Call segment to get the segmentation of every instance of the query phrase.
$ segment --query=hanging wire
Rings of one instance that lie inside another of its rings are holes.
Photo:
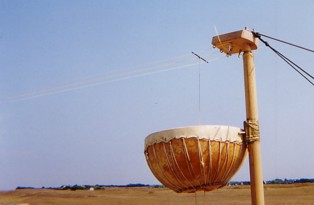
[[[198,111],[199,123],[201,123],[201,65],[202,61],[208,63],[208,61],[204,59],[204,58],[197,54],[193,52],[191,53],[197,57],[199,61],[198,68]]]
[[[199,61],[198,70],[198,104],[199,118],[201,118],[201,64]],[[201,121],[201,119],[198,120]]]
[[[203,194],[203,203],[201,204],[205,204],[206,200],[206,196],[205,195],[206,193],[204,189]]]
[[[312,85],[314,86],[314,82],[311,81],[314,80],[314,77],[309,73],[295,63],[277,50],[271,46],[270,46],[268,42],[262,39],[261,36],[265,36],[266,38],[266,35],[261,34],[256,32],[252,32],[255,36],[255,37],[259,38],[261,42],[262,42],[281,58],[291,67],[298,73],[306,80]],[[313,50],[309,49],[293,44],[277,39],[267,36],[269,38],[294,46],[312,52],[314,52]]]
[[[199,204],[197,202],[197,192],[195,192],[194,195],[195,201],[195,205]]]

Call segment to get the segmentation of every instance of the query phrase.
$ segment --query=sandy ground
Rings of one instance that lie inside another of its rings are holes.
[[[238,187],[226,187],[222,189],[210,192],[199,192],[195,194],[178,194],[163,188],[106,188],[105,190],[87,191],[72,191],[68,190],[64,191],[40,189],[32,190],[19,190],[7,192],[0,192],[0,205],[44,205],[54,204],[57,205],[98,205],[102,204],[107,205],[196,205],[239,205],[247,205],[251,204],[250,193],[250,186],[240,186]],[[314,183],[308,184],[280,185],[265,185],[265,200],[268,205],[314,205]]]

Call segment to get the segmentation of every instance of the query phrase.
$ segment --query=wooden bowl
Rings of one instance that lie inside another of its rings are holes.
[[[208,191],[214,190],[225,186],[240,167],[246,155],[246,146],[242,139],[243,132],[240,128],[227,126],[209,125],[203,126],[193,126],[162,131],[154,133],[146,137],[145,142],[145,147],[144,151],[148,165],[154,175],[165,187],[169,188],[178,193],[186,192],[191,193],[201,190]]]

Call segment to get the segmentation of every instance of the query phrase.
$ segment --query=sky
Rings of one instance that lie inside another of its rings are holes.
[[[19,186],[50,187],[72,184],[125,184],[134,183],[159,184],[147,166],[144,156],[144,138],[152,132],[178,127],[204,124],[237,126],[242,128],[245,117],[244,85],[242,59],[235,55],[228,57],[212,47],[211,40],[213,36],[247,28],[313,49],[314,1],[263,1],[247,0],[235,1],[227,0],[223,2],[199,0],[189,1],[168,1],[84,0],[52,1],[28,0],[0,0],[0,190],[9,190]],[[260,42],[258,50],[254,51],[255,59],[264,179],[287,178],[313,178],[314,161],[313,134],[314,111],[312,107],[314,100],[313,86],[307,82],[264,45]],[[313,54],[289,46],[265,39],[273,46],[312,74],[314,62]],[[248,159],[232,180],[249,180]],[[205,64],[192,54],[192,50],[210,62]]]

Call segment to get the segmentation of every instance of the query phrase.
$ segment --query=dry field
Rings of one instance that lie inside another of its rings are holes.
[[[228,187],[212,192],[199,192],[196,194],[177,194],[167,189],[159,188],[106,188],[105,190],[87,191],[78,190],[76,191],[72,191],[68,190],[64,191],[40,189],[34,190],[18,190],[10,192],[0,192],[0,205],[44,205],[52,204],[57,205],[111,205],[195,205],[193,204],[202,205],[250,205],[250,186],[240,186],[238,187]],[[266,204],[271,205],[314,205],[314,183],[307,184],[279,185],[265,185],[265,196]]]

